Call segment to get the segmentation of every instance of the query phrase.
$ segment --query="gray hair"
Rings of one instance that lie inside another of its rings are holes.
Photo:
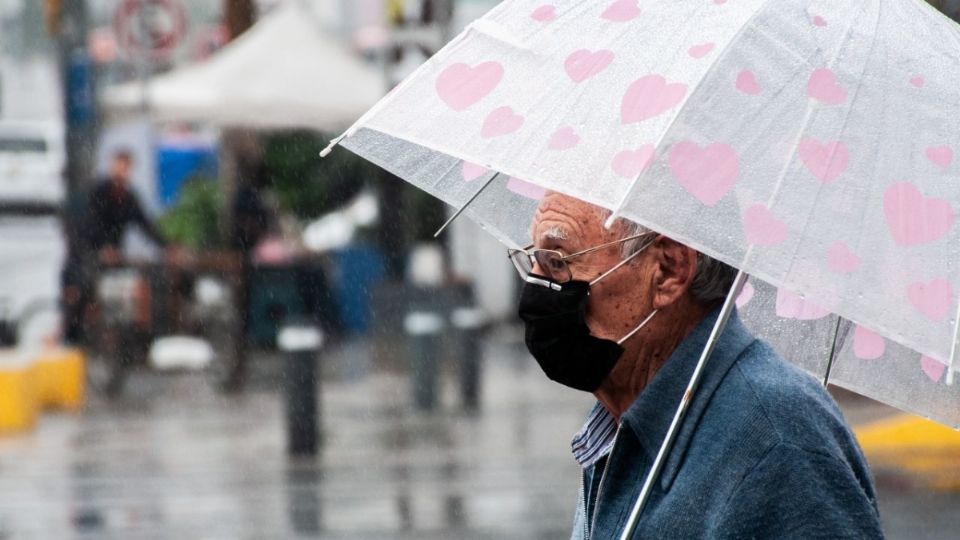
[[[737,273],[736,269],[724,263],[702,253],[698,253],[697,260],[696,274],[690,288],[691,295],[700,305],[709,306],[721,302],[725,299],[732,285]],[[630,256],[642,247],[644,242],[643,238],[624,242],[622,254],[624,258]],[[650,229],[641,225],[629,222],[627,237],[654,232]]]

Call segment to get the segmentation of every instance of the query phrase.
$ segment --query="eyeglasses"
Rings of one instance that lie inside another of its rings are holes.
[[[522,279],[543,285],[552,286],[548,283],[531,276],[534,266],[538,265],[545,276],[558,285],[572,280],[572,273],[567,262],[571,259],[591,253],[608,247],[643,238],[649,240],[628,257],[621,261],[615,266],[589,283],[593,285],[628,262],[652,244],[658,233],[652,231],[635,235],[586,249],[566,256],[556,250],[540,249],[533,249],[533,244],[524,249],[508,249],[508,255]]]

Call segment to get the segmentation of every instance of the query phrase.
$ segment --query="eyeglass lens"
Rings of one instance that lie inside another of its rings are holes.
[[[559,283],[563,283],[570,280],[571,274],[567,263],[561,254],[555,251],[549,250],[535,250],[533,254],[536,261],[546,276]]]

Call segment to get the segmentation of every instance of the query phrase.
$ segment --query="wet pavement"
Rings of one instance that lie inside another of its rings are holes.
[[[481,409],[473,413],[462,408],[453,366],[447,366],[440,403],[434,412],[414,410],[409,380],[395,347],[373,350],[363,341],[340,346],[324,354],[321,408],[324,441],[317,458],[287,458],[279,358],[262,356],[250,390],[235,397],[218,396],[197,374],[165,375],[142,373],[133,377],[123,399],[111,403],[92,397],[85,413],[46,415],[32,434],[0,439],[0,540],[81,539],[442,538],[563,538],[568,535],[578,486],[577,470],[569,453],[569,439],[593,401],[590,397],[565,390],[545,379],[523,350],[516,328],[505,328],[486,340]],[[929,491],[888,470],[878,477],[885,523],[890,538],[956,538],[960,498],[954,493]],[[891,414],[889,410],[849,396],[840,397],[853,423],[867,422]]]

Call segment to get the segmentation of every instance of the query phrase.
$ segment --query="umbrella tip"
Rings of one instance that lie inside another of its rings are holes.
[[[322,150],[319,154],[321,158],[327,157],[338,144],[345,138],[350,136],[351,132],[349,131],[341,135],[330,141],[326,148]]]

